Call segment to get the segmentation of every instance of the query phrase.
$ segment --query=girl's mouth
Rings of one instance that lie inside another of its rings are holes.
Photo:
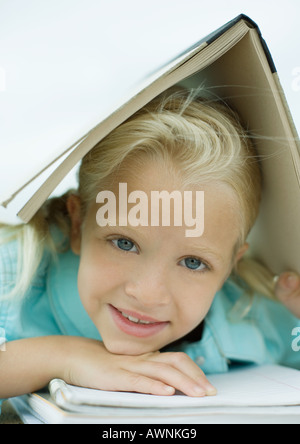
[[[127,334],[138,337],[148,337],[158,333],[169,324],[169,322],[163,321],[158,321],[154,319],[147,316],[141,315],[135,312],[127,310],[119,309],[110,304],[108,306],[113,319],[117,327],[122,331]]]

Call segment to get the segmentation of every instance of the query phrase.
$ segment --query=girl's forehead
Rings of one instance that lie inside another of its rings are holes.
[[[241,234],[241,211],[235,191],[227,184],[215,181],[210,182],[204,181],[192,186],[184,186],[180,172],[173,169],[168,169],[162,163],[155,161],[145,163],[143,167],[135,168],[136,164],[127,162],[126,168],[123,168],[106,184],[106,188],[102,186],[95,198],[92,210],[90,214],[90,221],[93,226],[131,227],[136,229],[143,228],[152,236],[161,234],[164,239],[170,238],[170,234],[180,233],[181,239],[183,232],[185,237],[195,237],[195,242],[204,241],[209,245],[219,243],[226,249],[232,250]],[[165,228],[162,232],[151,230],[154,226]],[[170,231],[175,227],[176,231]]]
[[[157,175],[150,176],[149,171],[145,171],[145,175],[139,180],[135,177],[130,179],[126,182],[116,182],[109,189],[100,191],[96,197],[93,207],[89,213],[89,222],[95,227],[129,227],[132,232],[140,233],[146,237],[153,236],[166,240],[182,240],[187,245],[205,244],[207,248],[219,245],[226,250],[232,250],[240,235],[239,217],[240,211],[235,194],[228,185],[217,183],[207,183],[188,190],[182,187],[178,180],[178,189],[174,189],[174,181],[168,182],[168,173],[164,176]]]
[[[131,191],[140,189],[151,192],[155,190],[174,189],[181,189],[183,186],[183,180],[180,168],[176,168],[172,161],[164,161],[156,159],[148,159],[146,157],[142,163],[134,160],[123,162],[122,168],[114,176],[110,186],[116,190],[120,184],[126,182]]]
[[[108,181],[96,190],[96,194],[94,197],[94,203],[96,203],[98,194],[108,192],[116,201],[116,207],[117,211],[125,207],[129,211],[131,206],[139,202],[141,196],[146,196],[149,209],[155,195],[161,204],[165,202],[173,204],[180,201],[188,207],[189,201],[192,205],[202,192],[204,204],[204,212],[207,211],[207,218],[212,213],[212,209],[222,217],[222,214],[235,214],[234,218],[236,221],[236,213],[240,214],[241,210],[237,197],[236,192],[226,183],[214,180],[202,179],[200,174],[199,182],[187,185],[178,168],[166,168],[169,166],[155,160],[153,161],[148,160],[142,167],[136,168],[134,161],[131,165],[128,161],[125,165],[132,168],[123,168]],[[174,212],[174,205],[170,205],[170,209]]]

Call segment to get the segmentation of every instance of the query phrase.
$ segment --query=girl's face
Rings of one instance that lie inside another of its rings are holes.
[[[238,208],[233,192],[224,186],[216,184],[203,186],[197,190],[204,191],[204,234],[200,237],[185,237],[187,226],[113,226],[99,227],[96,221],[96,213],[100,206],[96,203],[90,207],[82,224],[80,218],[80,202],[74,195],[69,199],[68,207],[72,222],[71,245],[74,252],[80,255],[80,264],[78,278],[78,289],[84,307],[97,328],[107,349],[112,353],[135,355],[156,351],[189,333],[205,318],[215,295],[229,275],[235,262],[243,255],[247,248],[246,244],[232,257],[239,234],[238,219]],[[141,176],[128,180],[118,176],[115,186],[109,189],[118,197],[119,182],[128,182],[128,194],[135,190],[145,191],[150,201],[150,191],[163,191],[184,190],[177,179],[156,163],[146,166]]]

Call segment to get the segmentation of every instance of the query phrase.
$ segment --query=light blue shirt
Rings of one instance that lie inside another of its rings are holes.
[[[193,343],[182,343],[174,349],[188,354],[207,374],[225,372],[235,363],[280,364],[300,369],[300,353],[292,350],[292,330],[300,325],[300,321],[293,316],[280,304],[256,294],[251,298],[246,295],[242,287],[229,279],[216,295],[210,310],[205,320],[205,324],[201,340]],[[24,297],[5,300],[1,298],[14,285],[17,275],[17,243],[13,242],[0,247],[0,334],[8,341],[24,338],[51,335],[75,335],[101,340],[99,333],[82,305],[77,288],[77,276],[80,258],[69,251],[59,254],[56,261],[49,252],[45,254],[30,288]],[[0,355],[5,352],[5,346],[0,344]]]

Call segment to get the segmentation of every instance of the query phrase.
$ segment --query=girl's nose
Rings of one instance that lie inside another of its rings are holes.
[[[142,269],[135,270],[130,279],[125,283],[125,291],[126,295],[134,299],[141,304],[148,307],[152,306],[165,305],[169,304],[172,298],[170,287],[168,284],[168,280],[167,273],[160,267],[155,267],[145,267]]]

